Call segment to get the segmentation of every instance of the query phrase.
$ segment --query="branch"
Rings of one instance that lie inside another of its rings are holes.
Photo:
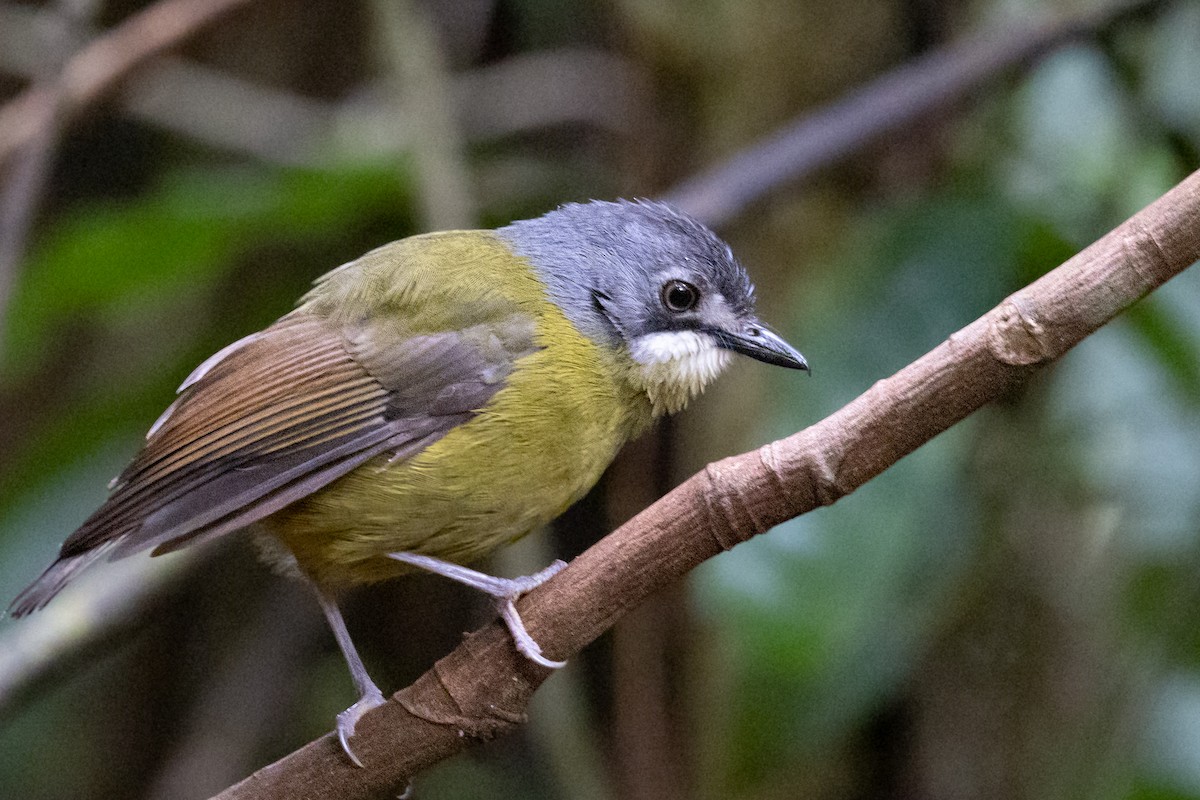
[[[967,98],[992,80],[1035,62],[1067,41],[1094,35],[1111,26],[1165,5],[1167,0],[1124,0],[1092,13],[1038,26],[1025,25],[930,53],[921,60],[888,73],[843,100],[798,119],[751,148],[679,185],[664,199],[719,228],[754,201],[849,156],[887,135],[918,123],[934,111]],[[398,152],[405,145],[397,131],[395,110],[372,103],[352,103],[341,107],[250,82],[211,68],[168,56],[158,58],[132,76],[122,102],[130,115],[191,138],[239,151],[268,163],[317,164],[321,146],[341,129],[358,132],[339,146],[349,150]],[[579,122],[625,134],[644,101],[645,89],[622,61],[599,51],[563,50],[522,54],[454,78],[455,109],[468,139],[488,139],[537,128]],[[31,72],[40,48],[41,12],[0,6],[0,65],[17,75]],[[0,166],[35,132],[25,118],[31,101],[27,93],[0,110]],[[79,106],[104,95],[75,95]]]
[[[936,51],[900,67],[818,111],[803,116],[726,161],[685,181],[661,199],[715,227],[723,226],[753,203],[787,185],[794,184],[884,138],[931,117],[936,111],[968,99],[982,87],[1018,67],[1029,66],[1067,42],[1092,35],[1125,19],[1150,12],[1164,5],[1163,0],[1125,0],[1093,13],[1038,25],[1023,25],[999,35],[982,36]]]
[[[573,561],[565,570],[521,600],[519,612],[549,658],[570,658],[612,625],[622,615],[709,558],[780,523],[845,496],[941,432],[1030,377],[1149,292],[1200,258],[1200,172],[1196,172],[1161,198],[1054,271],[1004,300],[1001,304],[892,377],[881,381],[830,417],[790,437],[710,465]],[[507,733],[522,721],[528,700],[549,673],[518,654],[502,624],[494,623],[474,633],[414,683],[360,721],[354,748],[368,768],[352,767],[330,733],[216,796],[218,800],[250,800],[297,796],[346,800],[387,796],[420,771],[466,748],[470,742]]]
[[[16,283],[18,270],[24,257],[29,237],[44,198],[46,186],[53,171],[56,153],[61,138],[60,111],[60,97],[56,95],[39,112],[39,118],[30,123],[35,135],[20,152],[21,157],[12,168],[0,197],[0,330],[5,329],[6,315],[11,293]],[[79,3],[74,6],[63,1],[52,13],[55,43],[46,49],[52,54],[55,72],[68,58],[96,10],[95,3]]]
[[[103,65],[107,60],[108,66],[104,71],[108,78],[87,84],[93,91],[83,92],[84,83],[76,83],[76,89],[72,94],[72,113],[78,113],[87,103],[96,101],[104,97],[126,77],[137,78],[143,74],[140,69],[145,59],[155,54],[147,51],[134,58],[127,59],[125,63],[130,70],[137,66],[138,71],[128,76],[112,69],[113,62],[101,57],[103,50],[93,52],[99,43],[107,40],[157,9],[189,6],[199,10],[209,9],[217,11],[232,10],[246,0],[199,0],[194,3],[182,0],[170,0],[135,16],[82,52],[70,63],[77,65],[71,74],[77,75],[87,71],[81,65],[88,61],[97,65]],[[761,151],[756,148],[752,152],[758,152],[752,159],[761,166],[764,160],[781,159],[774,167],[782,178],[751,187],[754,191],[745,191],[740,180],[730,184],[731,193],[728,197],[719,192],[711,196],[718,201],[719,214],[726,216],[742,212],[746,205],[768,193],[777,190],[786,181],[796,181],[795,164],[791,161],[797,152],[803,153],[807,149],[797,142],[798,134],[786,135],[781,131],[766,142],[790,141],[792,146],[788,148],[777,147]],[[135,577],[123,582],[127,602],[120,611],[112,609],[96,620],[96,629],[90,631],[82,638],[87,642],[100,641],[111,638],[113,632],[131,624],[128,619],[135,609],[141,608],[158,590],[158,582]],[[55,654],[33,659],[19,659],[19,664],[10,660],[7,667],[0,671],[6,678],[13,678],[12,687],[20,685],[20,689],[0,687],[0,700],[25,692],[29,686],[43,678],[51,666],[63,667],[59,660],[74,656],[75,645],[71,644],[68,637],[64,637],[53,649]],[[21,121],[17,110],[29,104],[31,95],[37,94],[33,89],[0,109],[0,162],[32,134],[27,131],[23,132],[19,124],[15,130],[5,126]],[[685,183],[670,194],[669,199],[681,205],[685,205],[698,215],[707,215],[710,221],[716,218],[712,212],[706,211],[690,197],[705,198],[707,192],[699,192],[697,187],[712,186],[714,177],[722,174],[723,166]],[[526,73],[540,75],[545,71],[534,67],[544,66],[541,59],[558,59],[558,54],[536,54],[511,61],[512,68],[503,65],[495,70],[495,79],[504,85],[522,83],[526,80]],[[1083,21],[1075,23],[1075,28],[1084,32],[1094,32],[1101,24],[1109,24],[1118,19],[1122,19],[1133,10],[1162,5],[1152,0],[1148,2],[1117,6],[1117,11],[1106,9]],[[80,602],[104,605],[106,594],[102,586],[86,583],[71,588],[59,599],[58,604],[67,603],[70,595],[79,592]],[[256,797],[247,786],[252,783],[270,784],[285,779],[265,770],[261,775],[229,790],[226,795],[232,797]],[[492,72],[479,72],[479,86],[466,94],[474,99],[496,98],[505,94],[483,76],[492,76]],[[138,559],[127,562],[131,568],[131,575],[141,575],[141,570],[153,575],[164,565],[161,560],[146,560]],[[853,141],[843,147],[833,149],[830,158],[842,157],[868,144],[871,138],[856,135]],[[0,651],[7,652],[10,648],[6,645],[21,641],[31,634],[15,626],[2,638],[6,644]],[[299,769],[302,762],[294,761],[298,754],[267,769],[271,771]],[[828,138],[829,134],[818,125],[801,123],[807,131],[806,135],[822,139]],[[556,105],[534,101],[529,102],[530,113],[551,113]],[[543,84],[548,97],[560,95],[558,84],[550,76]],[[578,57],[592,59],[596,62],[592,73],[609,63],[604,56],[584,53]],[[401,765],[409,772],[415,772],[433,761],[418,761]],[[538,124],[541,118],[536,120],[520,117],[512,122],[513,127]],[[482,114],[477,109],[478,103],[465,103],[464,112],[469,116]],[[135,44],[157,47],[162,42],[149,37],[140,43],[134,36]],[[899,85],[899,81],[891,77],[894,73],[889,73],[873,86],[890,83]],[[1045,46],[1049,48],[1062,43],[1066,38],[1056,38]],[[805,168],[810,171],[828,162],[815,163],[810,161]],[[374,778],[376,786],[382,786],[388,776]],[[891,113],[898,113],[904,110],[904,105],[890,107]],[[727,164],[737,163],[743,157],[750,159],[749,155],[733,157]],[[339,779],[349,787],[357,784],[343,776]],[[590,87],[585,81],[584,70],[580,70],[579,83]],[[397,733],[388,737],[387,741],[400,741],[401,734]],[[368,731],[374,719],[373,715],[369,722],[364,722],[362,731]],[[889,124],[882,130],[892,130],[901,126],[898,122],[893,126]],[[361,792],[354,794],[348,788],[349,796],[371,796]],[[582,90],[574,94],[590,96],[590,90]],[[514,668],[523,675],[525,668],[522,664]],[[193,21],[210,21],[216,17],[198,20],[193,14]],[[380,747],[387,749],[386,740],[380,740]],[[614,60],[610,66],[615,70],[620,64]],[[879,118],[886,123],[886,114],[881,112]],[[1003,35],[1002,41],[1017,41]],[[472,76],[468,76],[466,83],[472,83]],[[481,121],[473,123],[488,128]],[[195,65],[189,65],[189,69],[200,69]],[[663,578],[663,584],[674,578]],[[322,134],[315,134],[312,138],[321,138]],[[568,573],[575,575],[574,566]],[[978,88],[978,84],[972,84],[970,88]],[[44,619],[38,619],[37,623],[44,623]],[[183,557],[174,555],[171,560]],[[1014,64],[1027,63],[1016,60]],[[984,74],[984,78],[996,76]],[[174,85],[168,79],[166,85]],[[538,600],[539,594],[530,600]],[[394,775],[402,774],[398,769]],[[522,66],[517,70],[518,61]],[[935,103],[926,108],[936,107]],[[811,146],[816,149],[822,149],[815,145]],[[522,96],[521,101],[529,100]],[[328,794],[318,796],[332,796]]]
[[[594,85],[587,80],[588,75],[614,76],[613,83],[632,83],[635,78],[620,71],[621,62],[592,51],[569,51],[556,53],[518,56],[496,66],[467,75],[457,89],[462,97],[458,112],[488,135],[504,136],[527,125],[552,124],[557,117],[550,116],[558,104],[550,98],[585,96],[595,101]],[[214,91],[227,103],[240,96],[236,109],[269,108],[268,118],[285,118],[295,129],[308,132],[300,135],[305,142],[291,146],[285,161],[306,162],[308,145],[325,136],[325,111],[283,113],[287,103],[285,95],[262,94],[263,88],[239,83],[237,89],[226,75],[169,57],[158,58],[161,85],[157,91],[148,85],[155,76],[149,69],[131,76],[129,104],[134,114],[157,106],[159,93],[199,97]],[[826,137],[819,125],[805,125],[805,133],[781,130],[766,141],[790,141],[791,147],[750,148],[707,174],[687,182],[668,194],[667,198],[699,215],[715,216],[701,203],[716,200],[723,216],[743,210],[744,205],[779,187],[779,182],[761,183],[747,191],[739,181],[731,181],[729,196],[712,188],[714,177],[729,173],[731,165],[750,161],[760,165],[781,159],[775,167],[780,174],[792,174],[795,167],[788,159],[796,152],[806,151],[805,136]],[[29,92],[0,109],[0,163],[26,140],[21,130],[7,130],[6,121],[28,100]],[[129,580],[124,588],[132,594],[127,614],[150,600],[156,581]],[[19,663],[37,670],[35,674],[12,676],[13,684],[34,684],[54,662],[37,658]],[[263,148],[284,154],[277,135],[269,134],[262,141]],[[869,87],[901,83],[889,73],[863,90],[864,95],[878,90]],[[100,637],[128,623],[113,618],[93,635]],[[89,56],[96,44],[77,55],[72,63],[79,64],[99,57]],[[225,121],[262,116],[247,112],[220,115]],[[850,145],[835,150],[844,155],[867,142],[860,136]],[[198,100],[188,103],[201,116],[215,117]],[[151,562],[139,559],[132,562],[152,575],[156,568]],[[618,107],[619,92],[600,105]],[[63,596],[89,591],[75,585],[67,589]],[[76,105],[88,102],[88,95],[75,91]],[[528,89],[516,102],[503,99],[519,95],[517,85]],[[0,16],[0,24],[15,19],[9,10]],[[118,29],[134,24],[140,15],[131,18]],[[11,639],[0,636],[0,650]],[[79,603],[92,603],[81,593]],[[147,86],[140,86],[139,75],[147,81]],[[174,81],[171,76],[192,76]],[[395,127],[390,115],[386,123]],[[24,636],[17,630],[11,637]]]
[[[439,35],[416,0],[374,0],[371,6],[380,36],[383,60],[387,68],[385,78],[391,93],[395,120],[404,120],[413,154],[411,167],[415,180],[421,227],[427,230],[474,228],[477,215],[471,185],[471,176],[465,160],[463,138],[453,107],[452,83],[438,39]]]
[[[62,132],[81,109],[106,97],[124,78],[165,50],[169,49],[248,0],[161,0],[90,43],[66,62],[56,81],[34,85],[0,109],[0,164],[25,147],[27,156],[13,171],[11,183],[0,200],[0,330],[3,324],[25,241]]]
[[[112,102],[129,117],[198,142],[236,153],[269,165],[320,167],[330,149],[357,157],[394,156],[408,150],[407,129],[397,123],[409,112],[379,97],[387,93],[382,88],[365,85],[351,100],[335,103],[275,87],[179,56],[161,55],[129,77]],[[631,133],[632,120],[645,113],[649,94],[641,75],[617,54],[595,48],[575,47],[515,54],[502,60],[450,76],[453,109],[469,142],[486,141],[557,126],[583,125],[621,136]],[[47,33],[53,14],[38,8],[0,3],[0,71],[31,79],[41,73],[54,39]],[[13,149],[23,144],[19,130],[11,137],[0,131],[0,169],[13,156]]]
[[[127,78],[164,51],[171,49],[227,13],[247,4],[250,0],[161,0],[153,5],[131,16],[115,28],[94,40],[67,62],[57,82],[51,85],[31,87],[0,108],[0,164],[23,143],[35,138],[47,115],[57,109],[64,123],[87,106],[103,100]]]

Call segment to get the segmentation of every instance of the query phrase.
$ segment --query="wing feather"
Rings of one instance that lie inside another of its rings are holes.
[[[517,359],[536,350],[533,321],[514,308],[465,330],[415,334],[390,319],[367,320],[348,328],[301,309],[207,359],[181,386],[179,397],[151,428],[144,447],[113,484],[109,499],[64,542],[57,562],[15,600],[10,610],[18,615],[40,608],[77,572],[102,554],[117,558],[152,547],[155,554],[219,536],[252,523],[317,490],[373,458],[386,454],[390,461],[410,457],[473,416],[502,385]]]
[[[147,549],[159,553],[228,533],[272,514],[379,456],[391,463],[411,457],[475,415],[505,383],[517,360],[536,351],[534,319],[517,302],[474,279],[473,266],[463,261],[461,242],[449,237],[437,258],[411,255],[401,241],[327,275],[293,313],[211,355],[186,378],[175,401],[151,427],[142,450],[114,482],[108,500],[63,543],[58,560],[11,604],[13,615],[41,608],[83,568],[103,557],[118,557]],[[377,307],[374,317],[348,317],[347,307]],[[364,304],[362,287],[386,287]],[[429,308],[450,309],[450,314],[430,313]],[[352,295],[360,305],[341,301]]]

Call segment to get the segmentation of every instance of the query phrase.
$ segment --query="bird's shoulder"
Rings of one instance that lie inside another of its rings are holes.
[[[301,302],[299,308],[337,324],[355,325],[368,312],[377,319],[389,317],[396,330],[417,333],[463,330],[485,322],[500,322],[518,313],[536,319],[547,311],[549,302],[544,287],[527,261],[514,255],[505,242],[489,230],[466,230],[422,234],[386,244],[322,276]]]

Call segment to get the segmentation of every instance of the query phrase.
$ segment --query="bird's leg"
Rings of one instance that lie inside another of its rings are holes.
[[[314,585],[320,605],[350,670],[351,676],[360,697],[358,701],[337,716],[337,734],[343,750],[355,765],[362,767],[362,763],[350,748],[349,740],[353,737],[357,721],[366,712],[385,703],[384,697],[369,675],[351,639],[336,601],[329,594]]]
[[[509,629],[519,652],[534,662],[551,669],[565,667],[566,661],[554,661],[544,656],[539,645],[527,631],[515,607],[515,601],[521,596],[546,581],[566,566],[565,562],[557,560],[548,567],[532,575],[508,579],[493,576],[433,557],[414,553],[400,552],[388,554],[389,557],[450,579],[490,595],[498,601],[502,618]]]

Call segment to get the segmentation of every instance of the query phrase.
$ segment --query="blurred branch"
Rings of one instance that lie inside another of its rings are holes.
[[[132,117],[188,139],[245,155],[268,165],[297,166],[312,165],[324,145],[332,140],[337,121],[331,104],[247,80],[230,73],[173,56],[163,56],[130,81],[118,100],[124,111]]]
[[[657,593],[655,601],[630,610],[613,628],[612,659],[613,729],[612,738],[618,796],[627,800],[681,800],[695,796],[691,785],[693,764],[688,747],[688,735],[674,690],[681,679],[669,656],[682,650],[696,630],[688,611],[686,584],[676,583]]]
[[[14,169],[0,207],[0,329],[22,251],[25,234],[37,207],[41,186],[48,175],[61,130],[79,111],[105,97],[122,79],[156,55],[173,46],[248,0],[161,0],[96,39],[65,62],[57,79],[36,84],[0,108],[0,165],[23,147],[27,148],[25,158]]]
[[[394,125],[407,127],[421,210],[421,227],[426,230],[460,229],[474,227],[477,218],[469,173],[464,156],[464,143],[456,117],[448,74],[436,31],[415,0],[374,0],[372,8],[378,23],[384,60],[389,68],[386,75],[394,102]]]
[[[61,102],[64,117],[69,118],[88,106],[104,99],[135,71],[166,50],[170,49],[250,0],[161,0],[155,4],[133,15],[116,27],[100,36],[68,61],[54,86],[33,86],[0,108],[0,164],[15,149],[35,136],[47,108]]]
[[[526,739],[537,749],[534,758],[547,774],[550,791],[546,795],[577,800],[613,800],[622,796],[612,790],[608,776],[606,750],[597,733],[596,711],[589,701],[589,664],[582,659],[577,659],[563,669],[534,697]],[[488,562],[495,573],[505,575],[530,574],[554,560],[555,554],[545,536],[533,535],[495,553]]]
[[[563,571],[522,599],[519,610],[530,631],[551,659],[572,657],[629,611],[706,560],[782,522],[842,498],[944,430],[1025,381],[1133,303],[1200,258],[1200,170],[1145,209],[1052,272],[1019,291],[894,376],[880,381],[841,410],[803,431],[754,451],[713,463],[578,557]],[[297,796],[346,799],[384,797],[420,771],[464,749],[472,740],[495,738],[520,724],[531,695],[550,673],[517,653],[504,626],[494,623],[474,633],[424,675],[360,721],[354,747],[368,768],[351,766],[330,733],[219,794],[220,800]]]
[[[330,103],[245,79],[231,73],[172,55],[162,55],[130,77],[115,102],[131,117],[191,139],[249,156],[268,164],[317,166],[322,153],[333,147],[353,155],[393,155],[410,147],[402,121],[409,112],[380,100],[381,91],[368,87],[343,103]],[[598,49],[565,48],[519,55],[450,77],[454,112],[468,141],[488,140],[553,126],[582,124],[620,135],[628,135],[647,95],[645,82],[621,57]],[[52,45],[50,11],[0,3],[0,71],[30,77],[45,69],[47,49]],[[0,166],[24,140],[22,131],[0,132]]]
[[[976,38],[931,53],[898,68],[832,104],[799,119],[724,162],[683,182],[661,199],[717,228],[727,223],[754,202],[783,187],[797,183],[891,134],[912,126],[941,109],[971,98],[980,88],[1019,67],[1028,67],[1067,42],[1095,35],[1117,23],[1162,7],[1167,0],[1126,0],[1094,12],[1038,25],[1024,25],[1002,34]]]
[[[13,167],[0,196],[0,330],[4,329],[9,297],[16,282],[16,277],[25,252],[29,234],[41,205],[46,185],[53,169],[54,158],[61,136],[61,98],[55,96],[54,101],[40,109],[40,117],[33,122],[34,135],[21,151],[21,157]],[[94,0],[62,0],[53,12],[53,45],[46,49],[52,54],[52,62],[46,64],[41,80],[49,82],[49,74],[59,71],[77,45],[96,10]]]
[[[215,668],[205,674],[205,683],[193,687],[190,718],[173,735],[172,752],[145,795],[150,798],[193,797],[219,789],[252,768],[255,756],[278,730],[280,710],[295,701],[300,678],[317,643],[323,641],[327,631],[318,613],[295,613],[312,599],[297,582],[275,582],[257,608],[245,609],[254,618],[240,633],[239,639],[217,655]],[[275,714],[264,713],[266,709],[275,709]]]
[[[36,128],[41,132],[28,142],[9,174],[0,195],[0,330],[4,330],[9,301],[26,248],[29,232],[38,211],[60,138],[59,109],[57,102],[44,107]]]
[[[614,626],[611,639],[612,759],[617,795],[624,800],[680,800],[694,795],[689,784],[693,765],[680,704],[676,702],[681,676],[670,658],[696,632],[688,611],[687,584],[677,582],[658,593],[655,601],[632,610]],[[671,490],[672,438],[678,427],[670,420],[655,427],[654,433],[628,445],[607,473],[605,490],[607,530],[627,521]]]
[[[791,185],[944,107],[965,100],[989,82],[1036,61],[1058,47],[1165,5],[1168,0],[1127,0],[1089,14],[969,41],[934,53],[895,70],[823,110],[809,114],[721,164],[684,182],[662,198],[718,228],[757,200],[787,185]],[[271,163],[313,163],[320,148],[338,132],[350,135],[349,148],[366,152],[395,152],[409,144],[396,133],[398,112],[370,99],[336,106],[263,86],[174,57],[160,57],[143,75],[133,77],[123,101],[129,113],[177,133],[243,152]],[[452,87],[456,110],[468,139],[489,138],[569,122],[583,122],[624,132],[643,92],[637,79],[620,60],[598,52],[566,50],[520,56],[455,78]],[[0,6],[0,66],[26,75],[34,70],[45,34],[44,12]],[[30,107],[37,104],[36,90],[30,90],[0,110],[0,165],[35,135]],[[70,91],[74,109],[103,97],[122,75],[117,74]],[[231,7],[240,0],[201,0],[196,6]]]
[[[335,121],[332,105],[239,78],[232,74],[173,55],[160,55],[128,77],[116,101],[123,111],[132,117],[189,138],[244,153],[270,164],[298,165],[310,162],[318,144],[330,140]],[[51,38],[49,12],[32,7],[0,3],[0,71],[27,77],[41,73],[46,68],[46,50]],[[22,131],[0,132],[0,165],[21,142]]]

